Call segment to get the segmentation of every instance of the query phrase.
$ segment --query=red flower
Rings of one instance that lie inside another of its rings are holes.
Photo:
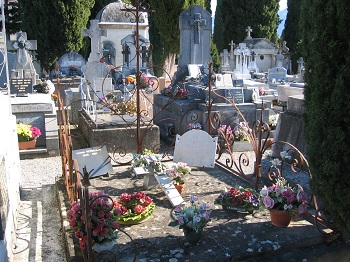
[[[133,199],[139,200],[143,198],[145,194],[142,192],[135,192],[132,196]]]
[[[127,202],[131,199],[131,195],[130,195],[126,193],[122,193],[120,197],[120,201],[123,202]]]
[[[140,214],[144,212],[145,210],[145,208],[140,205],[136,205],[138,206],[135,206],[134,211],[135,214]]]
[[[227,194],[230,196],[234,196],[238,195],[239,192],[238,191],[236,188],[231,188],[228,192]]]
[[[116,208],[115,208],[114,212],[118,214],[118,215],[122,215],[128,212],[127,208],[121,205],[119,206]]]
[[[232,204],[235,206],[241,206],[243,202],[243,201],[242,197],[236,196],[238,197],[234,197],[232,201]]]
[[[252,196],[252,193],[248,191],[245,191],[241,193],[241,195],[245,201],[246,200],[249,201]]]
[[[147,206],[151,204],[153,201],[153,199],[148,196],[145,196],[143,199],[143,204],[142,202],[143,206]]]

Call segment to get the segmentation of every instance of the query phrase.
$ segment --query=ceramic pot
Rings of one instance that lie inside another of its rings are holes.
[[[181,185],[174,184],[175,188],[178,190],[179,194],[182,194],[184,192],[184,188],[185,184],[179,184]]]
[[[36,146],[36,140],[32,140],[30,141],[26,141],[17,143],[19,144],[19,150],[34,149]]]
[[[93,245],[93,249],[95,252],[110,251],[112,250],[114,246],[117,242],[116,240],[107,240],[109,241],[104,241],[101,243],[96,243]]]
[[[271,222],[274,226],[281,227],[288,227],[289,223],[290,224],[292,217],[288,211],[277,210],[275,209],[270,209],[270,216]]]
[[[200,230],[197,232],[194,230],[190,228],[183,228],[184,235],[186,240],[189,244],[193,245],[197,244],[200,240],[202,232],[202,230]]]

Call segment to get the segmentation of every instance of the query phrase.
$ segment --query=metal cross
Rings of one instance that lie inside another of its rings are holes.
[[[206,20],[202,19],[201,18],[201,13],[195,13],[194,15],[194,19],[190,19],[190,25],[192,25],[196,27],[194,38],[194,43],[199,44],[200,42],[200,35],[201,25],[206,25]]]

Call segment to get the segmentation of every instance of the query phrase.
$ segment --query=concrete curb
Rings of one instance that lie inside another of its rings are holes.
[[[67,217],[67,210],[69,207],[69,202],[66,195],[63,193],[66,189],[65,188],[64,181],[62,177],[58,177],[57,176],[55,185],[56,187],[57,197],[58,201],[58,205],[60,209],[60,213],[62,225],[62,229],[65,240],[66,253],[66,257],[67,261],[72,262],[79,262],[83,261],[83,259],[80,251],[79,246],[76,245],[74,240],[73,232],[69,224],[69,220]]]

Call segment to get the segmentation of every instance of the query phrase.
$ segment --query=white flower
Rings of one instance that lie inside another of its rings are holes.
[[[279,158],[274,158],[276,159],[271,160],[271,162],[273,166],[277,166],[281,165],[281,160],[277,159]]]
[[[291,159],[291,156],[287,153],[289,152],[284,151],[283,150],[280,154],[283,160],[284,159]]]
[[[269,194],[267,187],[265,186],[261,189],[260,194],[262,197],[268,196],[268,192]]]

